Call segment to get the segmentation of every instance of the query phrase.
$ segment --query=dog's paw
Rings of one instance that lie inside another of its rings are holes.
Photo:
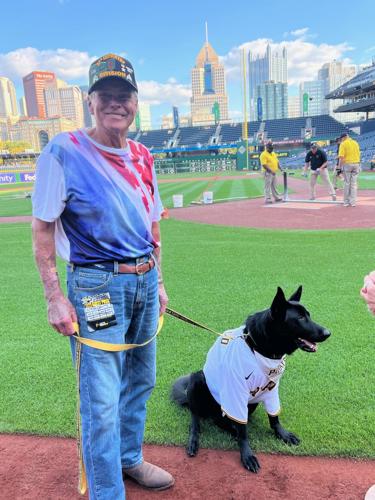
[[[186,448],[186,452],[189,457],[193,457],[197,455],[199,448],[199,441],[195,439],[191,439],[193,440],[190,440]]]
[[[283,429],[282,432],[276,432],[276,437],[284,442],[289,445],[299,445],[300,441],[300,440],[296,435],[291,432],[287,431]]]
[[[260,465],[256,456],[251,454],[246,454],[242,455],[241,456],[241,461],[244,467],[249,471],[256,473],[260,470]]]

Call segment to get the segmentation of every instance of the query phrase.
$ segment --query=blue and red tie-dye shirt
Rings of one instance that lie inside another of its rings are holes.
[[[83,129],[73,132],[59,134],[47,145],[38,159],[36,179],[33,196],[33,214],[36,218],[49,222],[56,222],[55,236],[57,253],[65,260],[80,265],[104,261],[122,260],[126,258],[134,258],[150,253],[158,244],[153,238],[151,228],[153,222],[159,221],[163,209],[159,194],[152,156],[146,147],[127,138],[127,148],[121,149],[106,147],[92,140]]]

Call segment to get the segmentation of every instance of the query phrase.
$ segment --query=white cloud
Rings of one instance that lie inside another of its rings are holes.
[[[38,70],[53,71],[58,77],[71,83],[87,82],[88,74],[88,70],[91,63],[98,56],[90,56],[87,52],[77,51],[67,49],[45,50],[41,50],[31,47],[25,47],[4,54],[0,54],[0,76],[6,76],[15,82],[13,83],[19,84],[23,77],[32,71]],[[191,86],[182,84],[172,77],[167,82],[163,83],[152,81],[138,81],[140,98],[144,102],[154,105],[164,104],[173,105],[188,105],[191,95]],[[140,59],[139,64],[144,63]],[[125,53],[119,55],[127,56]]]
[[[13,80],[20,79],[32,71],[39,70],[43,70],[55,72],[58,77],[64,80],[70,81],[87,79],[88,70],[89,66],[96,57],[90,57],[88,53],[66,49],[46,50],[41,50],[31,47],[27,47],[14,50],[5,54],[0,54],[0,75],[4,75]]]
[[[138,82],[139,90],[139,97],[142,102],[146,102],[152,105],[168,104],[171,105],[187,106],[189,103],[191,95],[191,86],[178,83],[175,78],[170,78],[166,83],[162,83],[151,80]]]
[[[244,49],[246,53],[250,50],[255,54],[264,55],[268,42],[273,50],[281,51],[284,46],[287,50],[288,66],[288,84],[295,85],[303,81],[316,79],[318,71],[324,63],[339,59],[349,63],[350,59],[343,57],[346,53],[353,49],[345,42],[336,45],[324,43],[318,44],[312,43],[300,38],[294,40],[278,42],[269,39],[263,38],[248,42],[236,47],[232,48],[228,54],[220,58],[226,69],[228,80],[239,81],[242,79],[241,63],[242,65],[242,52]],[[295,31],[303,32],[303,29]]]
[[[311,37],[314,35],[308,35],[309,28],[307,27],[303,27],[305,28],[301,28],[283,33],[283,37],[286,38],[291,37],[295,37],[300,39],[304,39],[308,36]]]
[[[295,30],[290,32],[292,36],[298,37],[298,38],[303,36],[306,35],[309,30],[310,29],[306,27],[304,28],[297,29]]]

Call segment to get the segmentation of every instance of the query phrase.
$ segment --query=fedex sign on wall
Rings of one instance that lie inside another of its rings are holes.
[[[20,181],[23,182],[35,182],[36,174],[34,173],[20,173]]]

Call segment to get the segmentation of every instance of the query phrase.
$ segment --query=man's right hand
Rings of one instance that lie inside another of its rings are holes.
[[[76,333],[72,322],[77,323],[77,318],[75,310],[73,306],[69,300],[61,293],[52,297],[48,299],[47,304],[48,318],[49,322],[54,329],[58,332],[65,336],[69,336]]]

